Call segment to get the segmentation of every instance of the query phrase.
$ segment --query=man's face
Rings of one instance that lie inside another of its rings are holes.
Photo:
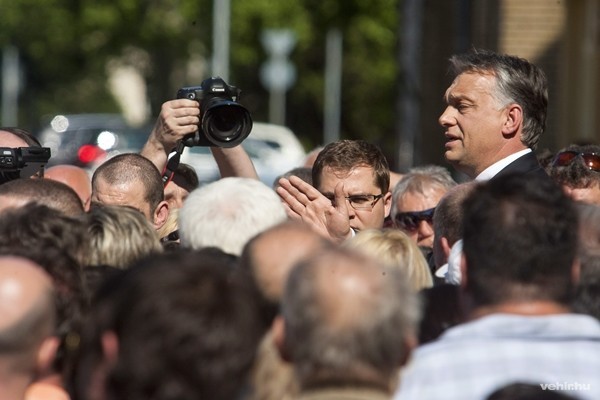
[[[501,152],[503,145],[502,129],[504,120],[505,108],[501,108],[493,95],[496,80],[494,76],[474,73],[463,73],[458,76],[445,93],[446,109],[439,118],[439,122],[445,129],[445,159],[458,170],[473,178],[489,166],[503,157],[497,154]]]
[[[413,192],[408,192],[398,199],[396,206],[397,213],[413,212],[417,212],[431,209],[436,207],[440,200],[446,192],[442,187],[426,189],[425,193]],[[418,246],[432,248],[434,239],[434,232],[432,222],[425,220],[420,220],[415,229],[402,229]]]
[[[169,205],[169,209],[174,209],[183,207],[183,203],[188,196],[190,192],[177,184],[173,181],[170,181],[166,186],[164,190],[165,195],[165,199]]]
[[[381,190],[375,183],[375,177],[373,168],[369,167],[361,166],[353,169],[351,171],[342,173],[334,170],[329,167],[325,167],[321,174],[320,185],[317,189],[326,196],[332,198],[334,197],[334,189],[338,183],[343,182],[345,196],[368,195],[381,195]],[[385,217],[389,214],[391,203],[391,193],[383,193],[383,198],[377,200],[372,210],[371,209],[361,210],[356,210],[347,202],[350,227],[356,231],[372,228],[377,229],[382,228]]]
[[[150,205],[144,200],[144,188],[142,183],[137,181],[114,185],[109,184],[104,178],[98,178],[95,183],[92,189],[92,203],[98,203],[108,205],[115,205],[128,206],[136,209],[143,213],[150,223],[154,223],[154,215],[150,209]]]

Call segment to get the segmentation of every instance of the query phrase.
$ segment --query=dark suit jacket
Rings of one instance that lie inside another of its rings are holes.
[[[542,166],[538,162],[537,158],[533,152],[530,152],[520,157],[508,165],[503,169],[496,174],[492,179],[510,174],[515,173],[544,178],[551,179],[546,173]]]

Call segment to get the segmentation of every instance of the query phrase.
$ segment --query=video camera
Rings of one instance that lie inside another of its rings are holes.
[[[16,148],[4,147],[0,147],[0,184],[12,180],[20,178],[28,178],[40,172],[42,176],[44,168],[50,158],[51,154],[50,148],[44,147],[20,147]]]

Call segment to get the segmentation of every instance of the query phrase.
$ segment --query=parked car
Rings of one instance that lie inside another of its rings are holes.
[[[55,115],[38,135],[39,139],[43,146],[51,149],[51,156],[48,166],[59,164],[68,164],[77,165],[87,169],[91,172],[105,160],[117,154],[132,152],[139,152],[147,139],[152,127],[146,126],[139,128],[130,126],[120,114],[72,114],[72,115]],[[242,145],[252,159],[261,180],[268,185],[272,185],[276,177],[303,163],[305,156],[305,152],[300,142],[289,128],[272,124],[255,122],[249,137],[245,139]],[[212,182],[220,177],[218,168],[208,147],[195,146],[197,147],[186,147],[181,157],[181,161],[190,165],[197,171],[201,183]]]
[[[138,152],[146,141],[151,128],[147,126],[141,127],[134,127],[127,123],[121,115],[115,114],[75,114],[71,115],[55,115],[42,131],[37,135],[42,145],[51,149],[51,156],[48,166],[59,164],[71,164],[92,170],[105,160],[117,154],[129,152]]]
[[[302,164],[306,155],[304,149],[295,134],[287,127],[266,123],[254,122],[250,135],[241,144],[252,159],[260,179],[271,187],[276,177]],[[197,146],[185,148],[180,161],[194,167],[199,176],[201,182],[209,182],[218,179],[219,175],[218,168],[209,148]]]

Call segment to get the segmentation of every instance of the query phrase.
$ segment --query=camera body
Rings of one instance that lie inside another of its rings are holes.
[[[177,93],[177,99],[185,98],[200,102],[200,122],[197,133],[186,136],[182,141],[185,146],[204,146],[233,147],[238,145],[249,135],[252,128],[252,121],[249,111],[237,102],[240,92],[238,88],[227,84],[221,77],[212,77],[203,81],[200,86],[180,88]]]
[[[43,170],[51,155],[51,150],[47,147],[19,147],[15,148],[5,147],[0,147],[0,184],[14,179],[23,178],[28,178]]]

